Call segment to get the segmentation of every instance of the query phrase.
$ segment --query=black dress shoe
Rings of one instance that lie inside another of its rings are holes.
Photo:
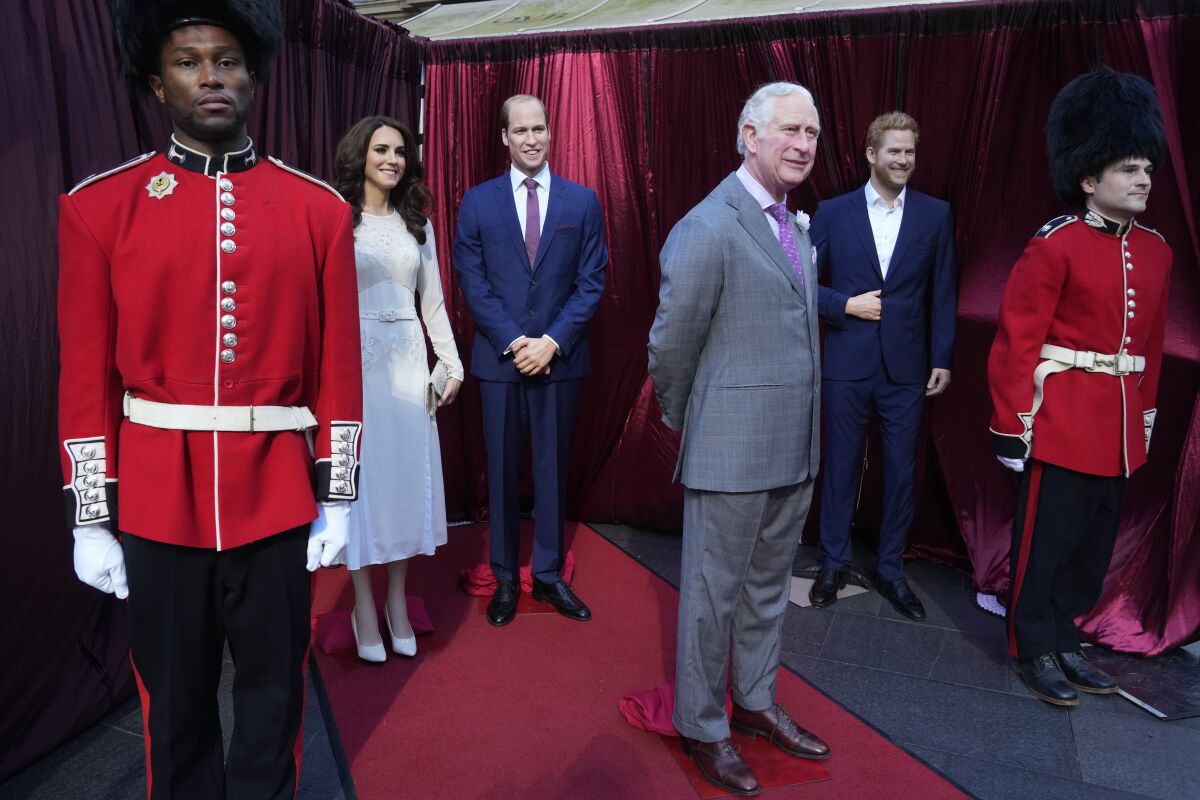
[[[904,616],[915,621],[924,621],[926,617],[926,612],[922,604],[904,578],[893,581],[884,581],[876,578],[875,586],[879,594],[888,600],[897,611]]]
[[[1079,697],[1060,668],[1052,653],[1033,658],[1014,661],[1014,667],[1032,693],[1040,699],[1048,703],[1059,706],[1075,706],[1080,704]]]
[[[737,749],[728,738],[715,742],[702,742],[681,736],[682,746],[685,754],[696,763],[701,772],[708,781],[728,792],[742,796],[750,796],[760,794],[761,788],[749,765],[743,760]]]
[[[518,591],[516,585],[513,581],[500,581],[493,596],[486,609],[486,616],[489,623],[498,627],[508,624],[514,619],[515,615],[518,597]]]
[[[830,748],[819,737],[799,726],[783,707],[777,704],[763,711],[752,712],[734,703],[730,720],[731,728],[751,738],[762,736],[782,751],[795,757],[818,760],[824,760],[830,758]]]
[[[1119,688],[1117,681],[1109,675],[1088,662],[1081,651],[1058,653],[1056,658],[1063,673],[1072,686],[1081,691],[1096,694],[1109,694],[1116,693]]]
[[[553,583],[547,583],[534,579],[533,584],[532,595],[535,600],[548,602],[555,607],[560,614],[569,618],[580,621],[587,621],[591,619],[591,613],[587,606],[576,596],[568,585],[561,579]]]
[[[846,586],[846,576],[844,572],[836,569],[823,567],[810,588],[809,597],[812,607],[821,608],[829,605],[837,600],[838,591]]]

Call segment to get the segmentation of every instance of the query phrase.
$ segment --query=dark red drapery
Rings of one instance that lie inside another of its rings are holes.
[[[621,520],[650,527],[678,529],[681,492],[670,480],[678,439],[660,423],[645,365],[645,343],[656,303],[657,251],[673,224],[738,163],[734,148],[735,122],[742,103],[758,84],[771,80],[794,79],[813,89],[824,124],[817,169],[791,202],[812,212],[818,199],[844,192],[866,181],[862,136],[868,122],[879,112],[902,107],[923,123],[916,187],[953,203],[960,265],[959,340],[953,388],[931,406],[920,461],[918,517],[909,551],[969,568],[985,591],[1004,591],[1015,482],[991,457],[986,433],[990,412],[984,368],[1003,284],[1023,245],[1042,223],[1062,212],[1048,182],[1042,131],[1047,109],[1059,87],[1096,62],[1141,74],[1157,86],[1171,131],[1170,161],[1156,177],[1154,197],[1145,221],[1161,230],[1176,251],[1160,411],[1150,464],[1134,477],[1106,592],[1084,627],[1095,640],[1132,652],[1156,653],[1190,639],[1200,624],[1200,586],[1193,575],[1200,558],[1200,409],[1194,404],[1200,379],[1200,254],[1195,225],[1200,172],[1194,146],[1200,142],[1200,19],[1194,6],[1181,2],[1028,2],[775,18],[708,25],[431,43],[428,51],[426,148],[445,285],[459,342],[467,342],[473,330],[448,261],[458,202],[467,187],[498,174],[506,165],[495,113],[505,96],[522,91],[537,94],[547,102],[553,135],[550,164],[557,172],[597,189],[604,209],[611,256],[609,288],[590,331],[595,362],[574,444],[569,491],[573,518]],[[441,420],[450,502],[470,517],[486,514],[485,472],[476,394],[469,386],[459,407]],[[878,513],[878,474],[869,468],[860,520],[868,526]]]

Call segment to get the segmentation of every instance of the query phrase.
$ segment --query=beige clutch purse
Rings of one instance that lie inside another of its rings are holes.
[[[427,388],[426,397],[427,411],[431,416],[436,413],[438,401],[445,392],[449,376],[448,370],[444,363],[439,360],[431,372]]]

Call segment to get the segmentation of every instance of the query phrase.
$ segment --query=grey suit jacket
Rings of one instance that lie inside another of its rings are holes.
[[[673,228],[660,255],[661,269],[660,300],[649,341],[649,367],[666,425],[683,432],[676,478],[691,489],[728,492],[760,491],[799,483],[816,475],[819,461],[820,360],[817,321],[817,286],[808,233],[794,226],[806,277],[802,285],[758,204],[732,173]]]

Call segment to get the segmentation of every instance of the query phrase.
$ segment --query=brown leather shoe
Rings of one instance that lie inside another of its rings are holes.
[[[764,736],[782,751],[792,756],[809,759],[822,760],[830,758],[830,748],[817,736],[798,726],[785,709],[777,704],[766,710],[756,712],[747,710],[734,703],[731,719],[731,726],[740,733],[751,737]]]
[[[695,762],[706,779],[722,789],[735,794],[745,796],[758,795],[761,791],[761,787],[749,766],[742,758],[737,749],[728,738],[715,742],[702,742],[681,735],[682,746],[685,754]]]

